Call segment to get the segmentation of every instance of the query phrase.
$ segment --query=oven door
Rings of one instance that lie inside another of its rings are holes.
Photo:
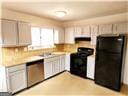
[[[70,72],[73,74],[86,78],[87,66],[87,56],[84,56],[76,54],[71,54],[70,57],[71,57],[70,66]]]

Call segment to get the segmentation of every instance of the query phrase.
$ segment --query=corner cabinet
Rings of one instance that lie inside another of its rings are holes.
[[[0,32],[1,37],[0,38],[0,42],[1,40],[0,45],[3,47],[8,47],[21,46],[25,46],[31,44],[31,36],[30,25],[28,23],[15,21],[13,20],[1,20],[2,30]]]
[[[75,31],[74,27],[67,27],[69,28],[65,28],[65,43],[70,44],[74,44],[75,43],[74,38],[74,29]]]

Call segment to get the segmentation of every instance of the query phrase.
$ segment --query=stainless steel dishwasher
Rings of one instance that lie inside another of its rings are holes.
[[[44,78],[44,63],[43,65],[44,60],[39,60],[37,61],[32,62],[28,63],[27,64],[27,86],[29,87],[37,83],[41,82]]]

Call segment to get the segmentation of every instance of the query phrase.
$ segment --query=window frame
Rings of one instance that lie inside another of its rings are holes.
[[[31,26],[31,28],[39,28],[40,33],[40,37],[39,35],[40,39],[39,43],[40,41],[40,46],[32,46],[32,44],[28,46],[28,50],[35,50],[42,49],[55,48],[54,37],[54,28],[52,27],[43,27],[35,26]],[[41,31],[43,28],[46,29],[50,29],[51,30],[52,28],[53,32],[53,45],[45,46],[43,46],[41,42],[42,42],[41,39],[42,39],[41,32]],[[32,33],[32,30],[31,31]],[[31,36],[32,38],[32,35]]]

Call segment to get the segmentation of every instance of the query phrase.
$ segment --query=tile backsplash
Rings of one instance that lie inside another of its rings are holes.
[[[3,52],[2,56],[3,62],[14,60],[15,60],[27,57],[37,55],[42,54],[46,52],[52,52],[56,51],[56,48],[48,48],[44,49],[32,50],[28,50],[28,48],[26,47],[14,47],[12,48],[2,48],[2,54]]]
[[[7,48],[2,48],[2,54],[3,52],[2,57],[3,62],[14,60],[22,59],[23,58],[32,56],[42,54],[48,52],[60,51],[71,52],[76,52],[78,47],[85,47],[94,48],[96,47],[89,44],[91,43],[86,41],[82,41],[76,44],[56,44],[54,48],[39,49],[37,50],[28,50],[28,48],[26,47],[15,47],[11,48],[13,47]]]
[[[69,52],[67,51],[72,52],[76,52],[78,47],[86,47],[95,49],[95,46],[91,45],[89,41],[81,41],[75,44],[65,44],[64,47],[64,51],[66,51]]]

